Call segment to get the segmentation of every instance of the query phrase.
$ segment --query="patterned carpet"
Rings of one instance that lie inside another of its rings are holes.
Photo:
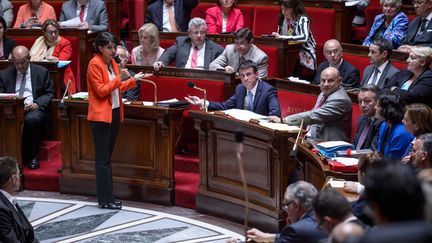
[[[28,218],[34,227],[36,236],[40,242],[153,242],[161,243],[166,242],[224,242],[228,239],[233,238],[243,238],[238,234],[219,227],[202,222],[169,214],[148,210],[130,207],[125,207],[121,210],[106,210],[99,209],[95,203],[89,202],[27,197],[18,197],[19,203]]]

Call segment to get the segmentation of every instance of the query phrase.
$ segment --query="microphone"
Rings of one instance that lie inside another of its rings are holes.
[[[237,158],[240,175],[243,186],[245,201],[245,206],[244,204],[245,209],[244,230],[245,242],[247,242],[248,218],[249,220],[249,198],[247,184],[244,168],[243,159],[243,149],[244,133],[242,130],[238,129],[235,132],[235,140],[237,144],[236,149],[236,156]]]
[[[119,56],[117,54],[116,56],[115,54],[114,59],[117,64],[120,64],[121,62],[121,60]]]
[[[299,141],[300,136],[302,132],[303,123],[304,121],[305,120],[301,119],[300,129],[299,129],[294,145],[292,150],[289,155],[291,159],[295,159],[296,158],[297,150],[297,145]]]
[[[71,80],[69,79],[66,85],[66,88],[62,97],[60,104],[64,104],[64,100],[66,96],[66,94],[68,94],[70,83],[71,85]]]
[[[203,92],[204,96],[204,101],[202,105],[201,110],[205,112],[206,114],[208,110],[207,111],[206,100],[207,102],[206,95],[206,90],[202,88],[197,87],[193,82],[189,81],[187,84],[188,87],[196,89]]]

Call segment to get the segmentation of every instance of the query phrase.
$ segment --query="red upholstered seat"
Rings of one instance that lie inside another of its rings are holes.
[[[406,68],[407,67],[407,63],[405,62],[401,62],[393,61],[392,64],[397,68],[400,70],[402,70]]]
[[[145,0],[129,0],[128,9],[129,9],[128,13],[129,17],[129,30],[137,30],[144,24],[145,18],[144,19],[145,14],[143,11]]]
[[[306,7],[305,9],[311,20],[311,30],[315,39],[316,43],[320,44],[324,44],[325,41],[332,39],[336,37],[335,24],[335,9],[330,9],[316,8]]]
[[[408,15],[408,19],[410,23],[418,16],[415,15]]]
[[[251,30],[253,30],[254,17],[255,11],[255,6],[249,5],[236,5],[236,7],[240,9],[243,15],[244,21],[244,27],[246,27],[250,29]]]
[[[253,32],[255,36],[259,36],[263,34],[270,34],[273,32],[277,31],[278,21],[278,16],[280,12],[280,7],[278,6],[256,6],[253,21]]]
[[[173,45],[175,41],[173,40],[160,40],[160,46],[165,49],[166,49]]]
[[[380,7],[373,7],[369,6],[365,11],[365,19],[366,25],[364,26],[353,27],[352,30],[353,31],[352,36],[353,34],[352,40],[355,40],[363,42],[370,30],[373,24],[374,20],[377,15],[382,13],[382,8]]]
[[[360,108],[359,104],[353,104],[352,107],[352,116],[351,133],[350,140],[351,142],[354,141],[355,134],[357,130],[357,125],[358,119],[361,114]]]
[[[362,78],[363,72],[365,68],[369,65],[370,65],[370,61],[368,57],[364,56],[360,56],[354,55],[348,53],[344,53],[343,56],[344,60],[348,61],[351,64],[355,67],[360,71],[360,81]]]
[[[129,1],[131,0],[123,0],[121,4],[122,4],[121,9],[121,15],[120,26],[120,30],[126,30],[127,32],[126,27],[128,26],[129,20]]]
[[[269,62],[268,63],[268,77],[276,77],[278,74],[278,51],[276,47],[264,46],[259,46],[259,48],[267,54]]]
[[[316,102],[317,96],[313,95],[292,92],[284,90],[278,90],[277,92],[281,110],[281,116],[284,117],[293,114],[310,110],[313,108]]]
[[[191,17],[192,18],[197,17],[201,18],[205,20],[206,16],[206,11],[208,8],[216,6],[216,3],[200,3],[192,10]]]

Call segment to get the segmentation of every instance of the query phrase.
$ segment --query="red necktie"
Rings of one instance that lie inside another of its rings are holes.
[[[191,66],[192,69],[196,69],[197,67],[198,50],[198,47],[196,46],[194,46],[192,55]]]
[[[368,119],[366,122],[365,127],[363,129],[362,133],[360,135],[359,139],[357,143],[356,150],[360,150],[362,146],[366,140],[367,135],[372,123],[371,119]]]
[[[323,96],[320,101],[316,108],[314,109],[317,109],[321,107],[325,102],[328,97],[324,95]]]
[[[85,5],[81,5],[81,9],[79,15],[80,21],[83,22],[84,18],[85,10],[86,6]]]

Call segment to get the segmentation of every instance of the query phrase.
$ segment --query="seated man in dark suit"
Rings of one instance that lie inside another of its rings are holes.
[[[235,108],[240,109],[246,109],[265,116],[271,115],[276,116],[280,116],[280,106],[277,97],[277,93],[275,88],[264,81],[260,80],[258,70],[256,65],[252,60],[247,60],[240,64],[239,70],[240,78],[243,84],[239,84],[236,88],[235,94],[227,100],[223,102],[210,102],[205,104],[209,110],[226,110]],[[184,97],[189,102],[194,105],[198,105],[202,106],[204,101],[196,96]]]
[[[68,0],[63,3],[59,20],[61,22],[65,21],[79,17],[81,22],[79,27],[83,29],[88,29],[94,32],[104,31],[108,31],[108,16],[105,4],[105,1],[99,0]]]
[[[24,98],[25,110],[23,133],[23,159],[30,169],[35,169],[39,168],[39,162],[37,159],[37,154],[40,143],[42,140],[46,126],[46,122],[49,117],[49,111],[48,107],[54,94],[53,82],[50,77],[49,72],[46,68],[35,64],[30,64],[29,50],[23,46],[16,46],[12,52],[12,59],[14,65],[0,72],[0,92],[10,93],[14,93],[19,97]]]
[[[384,39],[373,41],[369,48],[369,56],[371,64],[364,69],[363,78],[361,82],[361,86],[368,84],[372,84],[377,86],[382,89],[387,83],[399,70],[393,65],[389,59],[393,48],[391,43]]]
[[[410,48],[417,45],[424,45],[428,46],[432,48],[432,0],[414,0],[413,3],[416,15],[418,16],[409,24],[408,29],[406,35],[402,41],[401,45],[398,49],[398,51],[406,52],[410,52]]]
[[[223,52],[224,48],[210,40],[206,38],[207,26],[205,20],[198,18],[193,18],[189,23],[188,36],[178,36],[174,45],[165,50],[165,51],[160,57],[158,61],[153,65],[157,72],[162,67],[167,65],[174,61],[176,67],[198,69],[209,69],[209,64],[219,56]]]
[[[145,23],[152,23],[157,26],[159,31],[168,32],[187,32],[187,25],[190,19],[191,12],[198,4],[199,0],[158,0],[148,6],[145,21]]]
[[[321,72],[321,79],[320,86],[321,92],[314,107],[311,111],[308,111],[290,115],[282,119],[275,116],[268,117],[270,121],[287,123],[289,125],[300,125],[303,120],[303,125],[310,125],[307,136],[313,139],[319,139],[327,141],[349,141],[351,128],[352,102],[346,92],[341,86],[342,78],[341,78],[337,69],[333,67],[328,67]]]
[[[19,206],[16,202],[16,200],[13,196],[14,193],[20,189],[20,172],[16,159],[9,157],[0,157],[0,219],[1,223],[0,232],[0,242],[38,242],[34,235],[34,231],[32,226]]]
[[[290,223],[285,226],[279,234],[265,233],[255,228],[252,229],[247,232],[247,237],[255,242],[274,242],[278,243],[289,242],[315,243],[326,237],[325,232],[320,229],[313,212],[312,206],[312,202],[317,193],[317,191],[313,185],[304,181],[298,181],[298,182],[291,184],[287,187],[281,208],[287,213]]]
[[[325,68],[330,67],[335,67],[339,72],[342,78],[342,85],[345,89],[349,89],[358,87],[360,79],[360,74],[358,70],[353,66],[342,58],[343,52],[340,42],[334,39],[330,40],[326,41],[323,48],[323,52],[325,57],[327,61],[321,63],[318,67],[315,78],[312,83],[316,84],[320,84],[321,73]]]
[[[378,87],[374,85],[368,84],[361,87],[358,96],[358,100],[360,108],[362,115],[359,117],[357,125],[357,131],[353,143],[356,150],[365,149],[372,149],[372,151],[377,151],[378,147],[378,142],[380,125],[384,121],[375,117],[375,107],[377,103],[377,99],[380,91]]]

